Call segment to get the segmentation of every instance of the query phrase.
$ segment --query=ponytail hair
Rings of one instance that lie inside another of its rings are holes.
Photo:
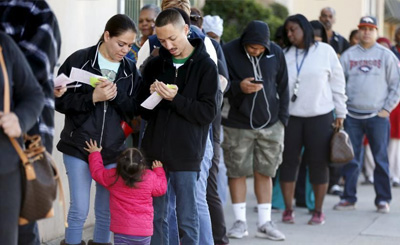
[[[117,180],[120,176],[124,181],[125,185],[132,188],[136,188],[135,184],[142,181],[142,175],[146,167],[142,153],[138,149],[134,148],[129,148],[124,151],[120,155],[117,160],[117,169],[116,167]]]

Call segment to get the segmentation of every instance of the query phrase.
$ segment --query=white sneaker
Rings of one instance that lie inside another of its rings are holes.
[[[240,220],[236,220],[232,227],[228,232],[227,235],[230,238],[235,238],[240,239],[246,236],[248,236],[247,226],[246,222]]]
[[[285,235],[277,229],[276,224],[271,221],[269,221],[264,224],[257,229],[256,237],[263,238],[265,238],[276,241],[281,241],[285,240]]]

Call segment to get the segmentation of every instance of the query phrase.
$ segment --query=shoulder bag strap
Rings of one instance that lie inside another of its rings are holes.
[[[0,63],[3,75],[4,81],[4,113],[9,113],[10,111],[10,91],[9,93],[10,88],[8,75],[3,55],[2,51],[2,47],[0,44]],[[23,151],[21,147],[14,137],[9,139],[17,152],[20,158],[25,169],[27,180],[32,180],[36,178],[35,172],[27,157]]]

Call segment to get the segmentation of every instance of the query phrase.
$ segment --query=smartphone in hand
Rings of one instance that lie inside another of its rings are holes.
[[[253,80],[249,82],[253,83],[258,84],[263,84],[263,80]]]

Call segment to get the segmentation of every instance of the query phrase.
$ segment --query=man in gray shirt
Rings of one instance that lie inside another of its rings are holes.
[[[361,148],[364,135],[366,135],[369,141],[376,165],[374,172],[374,185],[376,193],[375,204],[379,213],[389,213],[389,203],[391,200],[391,191],[389,173],[389,167],[387,149],[390,131],[389,115],[399,101],[400,97],[400,84],[399,62],[395,56],[391,51],[376,43],[377,33],[377,23],[375,18],[370,16],[362,17],[358,26],[360,35],[360,44],[353,46],[343,53],[340,60],[344,71],[347,83],[346,88],[346,93],[348,97],[347,106],[349,113],[344,123],[345,129],[349,135],[354,148],[355,158],[343,167],[343,174],[346,181],[344,191],[340,202],[334,206],[334,210],[350,210],[355,208],[355,204],[357,200],[356,193],[357,181],[361,167]]]

